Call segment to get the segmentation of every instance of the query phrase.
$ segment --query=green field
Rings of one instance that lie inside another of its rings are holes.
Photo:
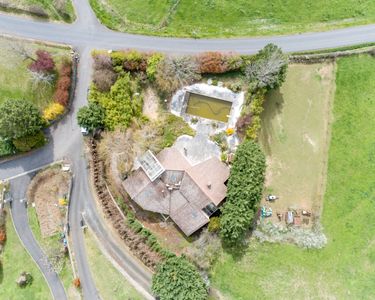
[[[200,37],[213,37],[250,36],[295,33],[310,31],[316,31],[375,22],[375,2],[368,0],[361,1],[349,0],[338,0],[334,1],[318,0],[314,1],[304,0],[267,1],[259,0],[248,1],[244,0],[231,1],[227,0],[186,0],[182,1],[178,0],[89,0],[97,15],[105,25],[117,30],[154,35]]]
[[[328,240],[327,246],[321,250],[304,250],[292,245],[262,244],[252,239],[249,246],[242,255],[234,256],[227,254],[222,255],[212,272],[213,285],[230,299],[240,300],[255,299],[373,299],[375,288],[373,281],[375,277],[375,222],[373,217],[375,213],[374,171],[375,157],[375,147],[373,136],[375,125],[375,59],[368,56],[339,59],[337,67],[336,88],[333,110],[332,136],[329,150],[327,184],[323,209],[322,221]]]
[[[259,138],[267,159],[266,189],[274,194],[278,195],[282,201],[277,201],[271,205],[272,209],[282,213],[287,211],[289,207],[302,208],[309,211],[315,211],[319,216],[325,179],[328,139],[328,124],[330,116],[330,108],[333,99],[335,75],[334,71],[335,67],[333,63],[304,65],[298,64],[289,66],[286,81],[280,89],[270,92],[265,102]],[[278,221],[275,213],[271,221]]]
[[[74,21],[75,17],[74,10],[71,0],[12,0],[10,1],[4,1],[12,4],[6,9],[4,9],[0,4],[0,11],[1,9],[8,11],[18,13],[22,11],[20,10],[35,12],[42,12],[48,15],[49,19],[70,22]]]
[[[7,217],[7,241],[3,252],[0,256],[2,264],[2,269],[0,269],[0,299],[13,300],[23,300],[38,299],[43,300],[48,299],[52,299],[49,289],[44,278],[35,263],[26,251],[20,241],[15,231],[9,215]],[[23,271],[29,272],[33,277],[33,283],[29,286],[22,288],[17,287],[15,282]]]
[[[97,240],[93,237],[92,233],[89,231],[85,233],[85,244],[87,256],[91,272],[96,286],[99,292],[100,296],[104,299],[119,300],[123,300],[127,299],[132,300],[140,300],[144,299],[126,280],[123,276],[110,262],[103,254],[99,248]]]

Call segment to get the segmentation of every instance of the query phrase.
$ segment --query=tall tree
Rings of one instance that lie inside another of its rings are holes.
[[[90,132],[93,132],[94,130],[104,128],[104,124],[105,112],[103,108],[98,104],[94,103],[89,103],[89,105],[87,106],[82,107],[78,112],[77,116],[78,124],[82,127],[86,129]]]
[[[0,104],[0,137],[4,139],[12,139],[10,140],[21,138],[27,136],[34,135],[40,131],[44,125],[41,115],[39,111],[32,103],[22,100],[6,100]]]
[[[222,209],[222,215],[220,221],[220,234],[225,243],[229,245],[233,245],[241,241],[244,237],[252,222],[263,191],[266,165],[265,162],[265,157],[259,145],[253,141],[247,140],[238,147],[230,174],[228,185],[227,200]]]
[[[178,299],[189,300],[202,300],[207,299],[207,288],[201,276],[193,264],[188,261],[186,257],[182,256],[180,257],[172,256],[159,266],[156,273],[154,275],[152,281],[152,290],[154,294],[162,300],[174,300]]]

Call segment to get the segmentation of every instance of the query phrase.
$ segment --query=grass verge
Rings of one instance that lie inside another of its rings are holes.
[[[374,176],[375,152],[373,137],[373,129],[375,125],[375,59],[370,56],[356,56],[338,60],[336,83],[336,91],[333,110],[334,120],[332,127],[332,136],[329,152],[327,184],[324,202],[322,221],[328,240],[327,246],[321,250],[304,250],[292,245],[261,244],[253,239],[247,248],[236,256],[225,254],[221,257],[212,272],[212,280],[214,285],[230,298],[238,300],[253,299],[371,299],[375,292],[373,281],[375,274],[375,224],[373,216],[375,212]]]
[[[54,20],[62,21],[70,23],[74,21],[75,17],[74,9],[71,0],[61,0],[57,1],[51,0],[12,0],[10,4],[8,0],[6,3],[0,3],[0,10],[7,12],[25,14],[37,17],[48,18]]]
[[[7,233],[7,241],[3,251],[0,256],[1,260],[0,273],[0,299],[18,300],[41,299],[41,300],[48,299],[52,299],[52,296],[45,280],[42,274],[32,259],[24,248],[17,235],[13,226],[10,215],[8,214],[6,223]],[[18,288],[15,282],[23,271],[29,272],[33,277],[33,281],[31,285],[24,288]]]
[[[85,234],[85,245],[88,261],[93,278],[100,295],[104,299],[122,300],[126,299],[137,300],[142,300],[143,298],[126,280],[120,272],[113,267],[113,266],[104,255],[99,248],[98,242],[89,230]]]
[[[28,211],[29,224],[35,238],[45,253],[47,254],[53,250],[50,249],[55,249],[61,247],[60,235],[58,234],[52,236],[47,238],[42,237],[39,223],[35,208],[29,206]],[[67,255],[63,260],[61,270],[58,274],[63,284],[69,298],[70,299],[79,299],[79,293],[77,292],[72,284],[73,280],[73,273],[69,258]]]

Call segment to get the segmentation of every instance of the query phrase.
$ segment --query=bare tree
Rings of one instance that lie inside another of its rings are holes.
[[[24,43],[19,41],[15,41],[10,43],[10,48],[17,54],[21,56],[25,60],[29,59],[35,62],[37,60],[31,55],[33,55],[32,51],[26,47]]]
[[[245,71],[246,76],[251,82],[255,83],[257,88],[275,88],[281,85],[285,78],[286,70],[288,61],[286,56],[282,52],[280,48],[273,44],[269,44],[258,53],[256,59],[252,63],[248,65]]]

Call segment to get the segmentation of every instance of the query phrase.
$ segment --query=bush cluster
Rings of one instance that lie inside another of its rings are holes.
[[[146,53],[142,53],[135,50],[130,50],[126,51],[120,51],[112,52],[111,55],[113,66],[116,72],[120,73],[122,70],[132,72],[137,72],[139,71],[146,72],[147,67],[147,63],[149,55]]]
[[[111,88],[109,92],[103,93],[97,90],[95,85],[90,93],[90,101],[99,105],[105,110],[104,125],[108,130],[113,130],[117,127],[121,127],[125,128],[129,126],[133,119],[141,116],[143,101],[140,91],[140,86],[138,81],[131,78],[129,73],[125,73],[119,77],[115,83]]]
[[[227,200],[221,209],[222,215],[220,219],[220,235],[225,243],[229,245],[234,245],[242,240],[252,223],[257,206],[261,198],[264,183],[266,166],[265,161],[265,157],[259,145],[252,141],[246,140],[237,149],[231,170],[228,185]]]

